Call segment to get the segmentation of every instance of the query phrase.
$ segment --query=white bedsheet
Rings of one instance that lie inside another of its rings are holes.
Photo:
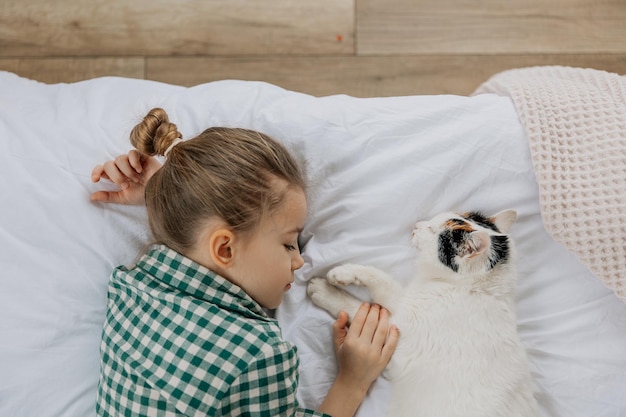
[[[100,332],[105,310],[107,277],[115,265],[131,262],[149,240],[143,208],[90,204],[89,194],[103,186],[90,183],[89,174],[95,164],[129,150],[128,132],[150,108],[162,105],[187,139],[210,126],[239,126],[263,131],[286,144],[305,168],[309,182],[309,218],[301,237],[305,262],[277,315],[286,338],[297,343],[301,359],[300,399],[304,406],[317,406],[334,378],[335,364],[330,339],[332,318],[309,302],[304,289],[307,280],[343,262],[359,262],[383,268],[405,283],[410,280],[414,269],[409,237],[413,223],[445,210],[482,210],[490,214],[509,207],[517,210],[520,218],[511,231],[519,251],[518,309],[519,329],[529,354],[543,417],[626,416],[626,306],[573,256],[545,233],[539,212],[538,191],[530,163],[527,141],[510,99],[496,96],[423,96],[363,99],[341,96],[315,98],[262,83],[223,81],[186,88],[141,80],[103,78],[72,84],[46,85],[0,71],[0,169],[2,173],[0,215],[0,416],[93,416],[98,373]],[[380,378],[359,410],[358,417],[384,415],[387,405],[389,383]]]

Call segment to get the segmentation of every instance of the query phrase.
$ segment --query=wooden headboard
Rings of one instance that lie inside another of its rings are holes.
[[[623,0],[475,0],[322,0],[308,1],[286,0],[4,0],[0,4],[0,68],[48,83],[69,82],[109,75],[148,79],[183,85],[192,85],[220,79],[260,80],[317,96],[342,93],[360,97],[442,93],[469,94],[492,74],[510,68],[534,65],[566,65],[596,68],[626,74],[626,5]]]

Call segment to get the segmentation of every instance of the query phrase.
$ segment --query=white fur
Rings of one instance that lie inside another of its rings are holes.
[[[391,400],[388,416],[393,417],[415,416],[424,417],[534,417],[538,415],[537,404],[532,392],[533,387],[524,348],[517,333],[513,293],[515,279],[513,243],[509,240],[509,261],[491,269],[487,268],[490,251],[489,237],[498,233],[478,225],[468,240],[467,249],[457,260],[460,269],[456,272],[441,263],[437,257],[438,237],[446,220],[459,216],[453,213],[444,213],[427,222],[418,222],[413,233],[413,243],[418,252],[418,276],[404,289],[387,274],[373,267],[348,264],[331,269],[326,279],[314,278],[310,282],[307,290],[314,303],[336,317],[339,311],[346,311],[352,318],[361,302],[337,286],[358,285],[369,288],[373,301],[389,309],[401,334],[399,344],[385,373],[391,383]],[[494,215],[496,226],[506,234],[517,215],[510,210]]]

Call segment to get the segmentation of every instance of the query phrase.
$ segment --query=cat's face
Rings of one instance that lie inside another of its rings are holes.
[[[424,260],[429,258],[455,273],[472,273],[488,271],[497,265],[508,261],[511,247],[511,242],[506,234],[516,219],[516,212],[512,210],[507,210],[490,217],[485,216],[477,212],[463,213],[441,213],[430,220],[417,222],[413,231],[412,242]]]

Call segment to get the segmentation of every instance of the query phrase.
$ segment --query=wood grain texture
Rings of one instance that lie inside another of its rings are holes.
[[[289,0],[64,0],[1,0],[0,5],[0,69],[48,83],[71,82],[108,75],[150,79],[187,86],[223,79],[238,79],[270,82],[288,89],[318,96],[344,94],[362,97],[425,94],[469,94],[490,76],[505,69],[537,65],[563,65],[596,68],[626,75],[626,0],[317,0],[312,2]]]
[[[354,50],[354,0],[319,0],[311,1],[271,0],[132,0],[3,0],[0,4],[0,57],[26,56],[40,57],[45,56],[173,55],[306,54],[352,54]]]
[[[145,78],[145,59],[141,57],[110,57],[108,58],[19,58],[15,59],[7,58],[0,58],[0,70],[14,72],[21,76],[47,83],[62,83],[75,82],[97,77],[108,76],[115,76],[131,78]]]
[[[558,65],[590,67],[616,72],[626,68],[626,55],[567,55],[555,56],[533,55],[425,55],[420,56],[354,57],[285,57],[151,58],[147,60],[146,78],[154,80],[188,86],[224,79],[233,79],[270,82],[284,88],[317,96],[337,94],[348,94],[356,97],[397,96],[423,94],[450,94],[467,95],[474,91],[477,86],[495,73],[512,68],[539,65]]]
[[[512,1],[490,0],[410,0],[358,0],[357,18],[358,44],[358,54],[426,54],[459,53],[464,54],[493,53],[626,53],[626,3],[622,0],[528,0]]]

